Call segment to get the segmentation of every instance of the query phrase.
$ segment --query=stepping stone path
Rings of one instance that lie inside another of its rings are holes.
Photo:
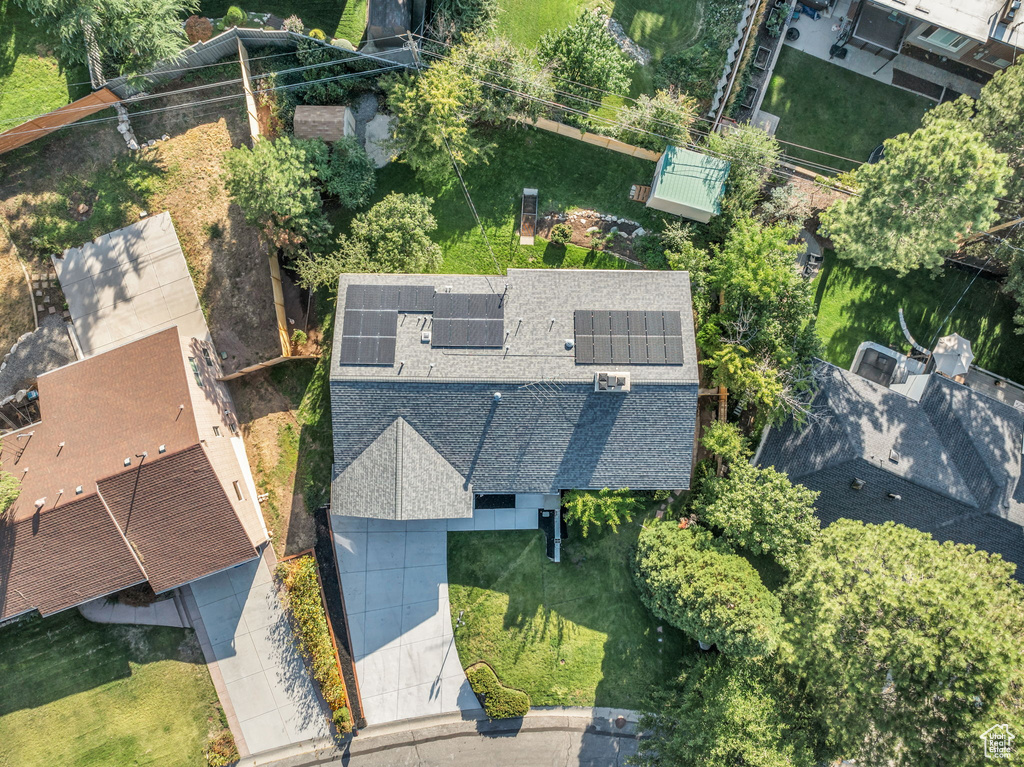
[[[57,313],[58,307],[63,305],[65,300],[52,266],[50,266],[44,271],[30,274],[37,315],[37,321],[48,315]],[[63,311],[62,316],[70,321],[70,312]]]

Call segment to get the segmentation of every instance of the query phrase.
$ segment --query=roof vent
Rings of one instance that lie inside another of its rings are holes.
[[[898,494],[893,493],[889,493],[888,492],[887,497],[892,500],[898,500],[896,501],[902,500],[901,496]]]
[[[80,485],[75,488],[75,492],[77,496],[83,493],[83,487]]]
[[[565,349],[569,350],[573,349],[573,348],[575,344],[574,339],[566,339],[564,343],[565,347]]]
[[[595,373],[594,382],[594,392],[628,392],[630,389],[630,374],[627,372],[601,372]]]
[[[502,400],[502,396],[501,392],[494,392],[493,396],[493,400],[496,404]]]
[[[167,445],[163,444],[158,447],[158,452],[161,454],[166,452],[166,446]]]
[[[865,486],[865,481],[855,477],[851,483],[851,489],[859,491]]]
[[[132,458],[128,457],[124,459],[123,465],[127,467],[131,465],[131,459]]]
[[[431,332],[426,330],[421,332],[421,343],[430,343],[431,339]]]
[[[898,464],[900,461],[900,456],[899,452],[892,448],[889,453],[889,458],[890,462]]]
[[[44,496],[43,498],[37,499],[35,502],[35,508],[40,509],[45,505],[46,499]]]

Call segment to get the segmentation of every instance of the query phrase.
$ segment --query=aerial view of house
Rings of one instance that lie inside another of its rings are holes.
[[[307,765],[634,765],[638,767],[976,767],[1019,758],[1024,715],[1024,72],[1020,0],[635,0],[603,5],[574,0],[262,0],[242,6],[226,0],[0,2],[0,674],[0,766],[303,767]]]

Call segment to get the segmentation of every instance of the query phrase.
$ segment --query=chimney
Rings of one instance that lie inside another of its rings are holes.
[[[597,372],[594,377],[594,392],[605,392],[622,393],[630,391],[631,383],[629,372]]]

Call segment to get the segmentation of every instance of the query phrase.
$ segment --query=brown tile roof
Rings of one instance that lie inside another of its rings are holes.
[[[0,449],[0,466],[22,480],[22,493],[0,524],[0,620],[34,607],[48,614],[148,579],[158,592],[252,558],[256,554],[200,443],[177,329],[172,328],[40,376],[38,383],[41,423],[6,436]],[[127,536],[142,564],[141,570],[118,525],[127,525]],[[140,466],[138,454],[149,453]],[[35,503],[45,498],[40,510]]]
[[[99,481],[100,494],[142,562],[154,591],[161,592],[254,557],[255,551],[201,446],[196,445],[181,452],[152,461],[147,457],[142,466]]]
[[[0,620],[36,608],[45,615],[146,580],[145,576],[98,496],[94,495],[67,503],[56,509],[15,522],[10,516],[0,517]]]

